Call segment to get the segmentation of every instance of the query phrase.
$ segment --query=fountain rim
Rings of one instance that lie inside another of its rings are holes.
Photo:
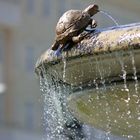
[[[50,49],[49,49],[39,57],[35,66],[35,73],[38,73],[38,71],[42,65],[46,65],[51,66],[58,64],[62,61],[62,58],[64,58],[68,61],[77,58],[82,57],[86,57],[94,55],[107,54],[118,51],[126,51],[130,49],[137,50],[135,49],[139,49],[140,45],[140,42],[133,44],[130,46],[123,46],[119,45],[116,47],[109,47],[97,48],[97,49],[93,47],[91,49],[93,50],[89,52],[88,50],[88,46],[84,51],[81,52],[77,47],[76,48],[77,44],[72,47],[72,49],[67,51],[63,51],[61,55],[62,56],[56,56],[54,51]],[[134,26],[140,28],[140,22],[136,23],[133,23],[125,25],[114,26],[106,28],[101,29],[97,29],[93,32],[95,33],[90,33],[89,36],[93,37],[97,35],[97,36],[102,33],[106,33],[111,32],[122,30],[131,30]],[[84,41],[89,39],[87,38],[83,40]]]

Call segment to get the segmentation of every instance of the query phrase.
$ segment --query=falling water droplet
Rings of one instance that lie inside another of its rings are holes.
[[[129,93],[129,90],[127,86],[127,76],[126,78],[127,74],[127,70],[126,72],[125,67],[123,60],[122,61],[123,55],[124,54],[116,52],[116,57],[120,64],[121,65],[122,77],[124,81],[124,89],[122,89],[123,92],[123,90]],[[131,100],[130,99],[130,95],[128,93],[128,100],[127,101]]]
[[[63,63],[63,81],[66,82],[66,59],[63,55],[62,59]]]
[[[101,61],[100,62],[97,58],[96,61],[96,66],[98,73],[99,71],[100,81],[103,86],[103,90],[106,90],[106,88],[104,76],[104,69],[102,64]],[[98,88],[97,85],[96,87]]]
[[[135,91],[137,95],[138,93],[138,83],[137,72],[136,68],[135,63],[134,55],[132,51],[130,51],[130,56],[132,60],[132,65],[134,77],[135,83]]]

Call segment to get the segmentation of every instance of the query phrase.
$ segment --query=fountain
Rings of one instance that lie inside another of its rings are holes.
[[[102,130],[107,134],[108,139],[111,139],[109,135],[119,136],[118,140],[125,139],[140,140],[140,90],[139,86],[140,70],[140,23],[133,23],[135,24],[123,25],[117,25],[117,26],[99,30],[97,29],[91,33],[83,40],[79,43],[74,45],[70,50],[63,51],[61,55],[56,56],[54,51],[49,49],[37,60],[35,71],[39,78],[40,82],[40,87],[43,92],[44,98],[44,116],[45,124],[49,130],[47,130],[47,136],[51,139],[76,139],[74,140],[86,139],[83,130],[82,124]]]

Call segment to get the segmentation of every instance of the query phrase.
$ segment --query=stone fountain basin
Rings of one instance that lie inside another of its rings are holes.
[[[77,86],[92,81],[96,79],[96,81],[103,79],[109,80],[110,79],[120,79],[120,74],[121,76],[123,74],[122,67],[123,64],[127,73],[128,74],[133,74],[132,58],[133,59],[135,60],[135,66],[138,73],[140,70],[140,62],[139,64],[140,56],[140,23],[136,23],[138,24],[133,24],[122,26],[114,27],[102,30],[98,30],[93,33],[92,33],[86,38],[78,44],[73,47],[70,51],[63,52],[60,56],[56,56],[54,51],[50,50],[47,50],[39,59],[36,65],[36,69],[35,69],[37,74],[40,75],[40,73],[42,66],[47,70],[47,73],[55,77],[59,80],[71,85]],[[64,59],[66,60],[66,65],[64,66],[63,58]]]
[[[133,136],[133,140],[134,139],[138,140],[140,137],[140,108],[139,110],[140,104],[140,89],[138,88],[136,92],[136,87],[135,89],[137,83],[133,82],[128,82],[127,84],[129,91],[129,92],[125,91],[123,83],[113,84],[110,86],[106,86],[106,91],[102,88],[96,89],[85,89],[87,90],[77,92],[73,94],[68,98],[68,102],[69,108],[71,111],[80,121],[90,125],[94,127],[111,133],[120,136],[128,137],[129,136]],[[137,88],[139,85],[138,83]]]
[[[68,105],[70,110],[77,118],[83,122],[98,128],[108,131],[117,135],[124,136],[133,136],[133,138],[137,140],[140,139],[140,111],[139,113],[140,101],[139,103],[140,95],[139,84],[136,78],[139,78],[140,66],[140,23],[133,24],[108,28],[109,29],[97,30],[90,34],[82,41],[74,46],[71,50],[63,52],[60,56],[56,56],[54,51],[48,50],[40,57],[36,65],[35,71],[38,76],[42,76],[41,72],[45,70],[47,74],[52,76],[58,81],[62,81],[62,85],[65,83],[74,87],[87,87],[88,84],[93,83],[101,83],[103,86],[107,84],[106,90],[105,88],[100,88],[96,90],[95,86],[91,89],[84,88],[79,92],[72,92],[70,96],[68,96]],[[124,87],[124,83],[126,83],[128,87],[126,91]],[[124,80],[126,80],[132,81],[130,82]]]

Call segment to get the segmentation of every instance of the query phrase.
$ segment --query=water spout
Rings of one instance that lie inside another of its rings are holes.
[[[102,10],[99,12],[103,14],[112,20],[115,24],[117,26],[119,26],[119,24],[116,20],[116,19],[113,18],[110,14],[105,11]]]

